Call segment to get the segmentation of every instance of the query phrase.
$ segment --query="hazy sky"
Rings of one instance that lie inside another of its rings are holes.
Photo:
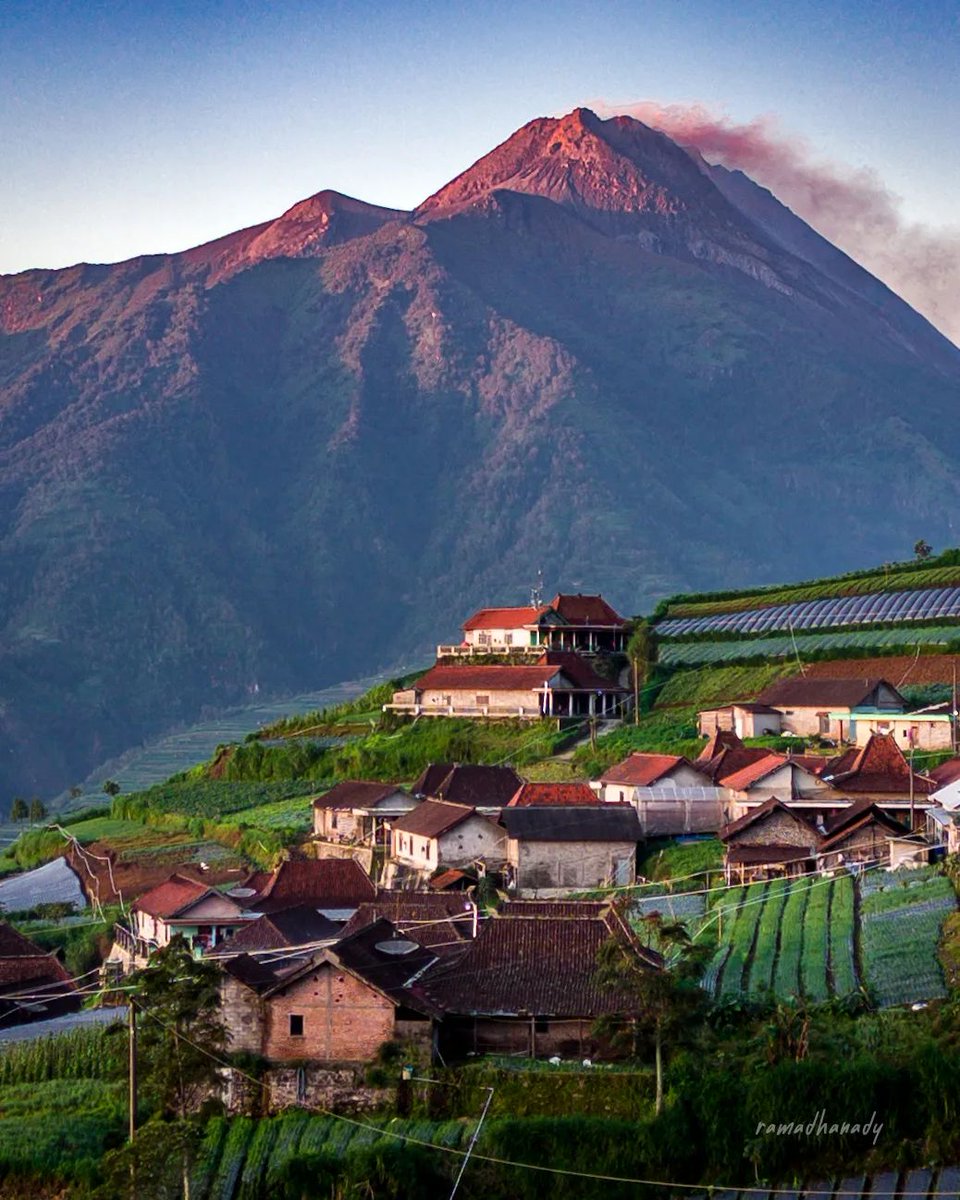
[[[321,0],[142,2],[138,0],[1,0],[0,16],[0,271],[120,259],[141,253],[181,249],[278,214],[294,202],[327,186],[389,207],[411,207],[527,120],[585,104],[700,103],[738,123],[773,115],[786,132],[805,139],[816,154],[852,168],[869,166],[901,201],[905,219],[941,227],[954,222],[960,174],[956,124],[960,108],[960,4],[880,0],[834,3],[764,0],[583,0],[577,3]]]

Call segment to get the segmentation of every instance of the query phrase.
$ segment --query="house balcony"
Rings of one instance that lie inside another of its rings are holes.
[[[479,657],[522,659],[535,661],[545,653],[546,646],[502,645],[477,645],[466,643],[452,645],[437,645],[437,659],[451,658],[458,659],[469,659]]]
[[[536,703],[528,706],[500,706],[494,705],[482,706],[452,705],[424,705],[411,702],[383,704],[383,711],[418,717],[463,717],[477,719],[507,719],[540,720],[544,714]]]

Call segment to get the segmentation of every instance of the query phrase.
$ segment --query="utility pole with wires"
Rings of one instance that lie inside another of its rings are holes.
[[[137,1040],[136,1009],[132,997],[128,997],[128,1004],[128,1107],[128,1140],[131,1145],[134,1141],[136,1130],[138,1089],[137,1068]]]

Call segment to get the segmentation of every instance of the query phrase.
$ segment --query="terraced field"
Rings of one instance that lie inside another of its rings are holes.
[[[815,633],[773,634],[767,637],[710,641],[665,641],[660,645],[659,659],[666,666],[690,666],[700,664],[725,664],[755,657],[770,658],[791,658],[814,652],[841,651],[853,648],[882,651],[882,647],[889,646],[901,651],[912,646],[934,647],[960,641],[960,626],[955,624],[908,628],[873,629]]]
[[[882,871],[867,872],[859,882],[844,874],[833,879],[809,877],[790,882],[783,880],[720,891],[707,904],[704,917],[694,921],[700,929],[715,922],[722,933],[702,985],[716,997],[727,999],[743,995],[801,996],[816,1003],[857,993],[864,986],[880,1008],[933,999],[947,994],[936,953],[942,921],[958,905],[951,883],[933,869],[900,875]]]

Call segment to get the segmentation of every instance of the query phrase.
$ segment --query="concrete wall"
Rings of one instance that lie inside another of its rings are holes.
[[[613,882],[619,884],[632,884],[635,880],[636,842],[556,842],[509,839],[507,847],[507,857],[515,872],[515,886],[520,893],[539,892],[544,890],[592,888]]]
[[[314,807],[314,834],[327,840],[334,841],[351,840],[355,838],[357,831],[357,821],[352,810]]]
[[[392,831],[392,856],[397,862],[421,871],[433,871],[440,867],[461,867],[470,865],[479,857],[500,859],[506,856],[506,835],[502,829],[481,816],[473,816],[438,838],[429,838],[396,830]]]
[[[351,1062],[368,1061],[374,1058],[380,1046],[394,1036],[394,1005],[366,983],[346,971],[324,962],[280,993],[272,995],[267,1003],[263,1054],[275,1062],[305,1059]],[[303,1036],[297,1036],[290,1033],[290,1015],[303,1017]]]
[[[483,715],[494,710],[528,716],[539,716],[541,697],[530,689],[479,690],[473,689],[459,689],[448,691],[429,688],[420,693],[419,702],[424,712],[436,711],[444,714],[448,709],[473,715]],[[403,702],[395,699],[395,703]]]
[[[877,716],[858,720],[855,731],[856,744],[863,747],[874,733],[893,734],[898,745],[908,754],[911,744],[918,749],[952,749],[952,731],[950,720],[932,721],[907,715],[902,717]]]

